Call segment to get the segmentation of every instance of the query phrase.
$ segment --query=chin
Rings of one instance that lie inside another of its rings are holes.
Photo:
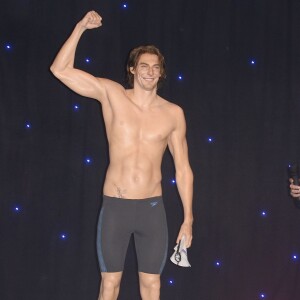
[[[157,90],[157,85],[154,85],[150,87],[144,86],[143,87],[145,90],[150,91]]]

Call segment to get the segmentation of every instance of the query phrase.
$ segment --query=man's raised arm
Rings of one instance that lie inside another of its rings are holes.
[[[99,100],[103,100],[106,96],[105,87],[104,83],[105,79],[100,79],[95,77],[90,74],[78,69],[74,68],[75,51],[81,36],[85,31],[87,29],[92,29],[100,27],[102,19],[98,13],[94,11],[91,11],[86,14],[82,20],[78,22],[73,31],[58,53],[50,68],[51,72],[61,81],[73,91],[83,96],[93,98]]]

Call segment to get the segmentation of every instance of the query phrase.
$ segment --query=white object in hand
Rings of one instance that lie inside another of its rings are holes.
[[[188,260],[187,249],[185,245],[185,238],[184,234],[182,238],[180,241],[174,248],[175,251],[174,252],[170,258],[171,261],[175,264],[182,267],[191,267],[191,266]]]

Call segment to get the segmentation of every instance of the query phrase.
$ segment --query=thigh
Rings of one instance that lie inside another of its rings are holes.
[[[144,205],[138,212],[136,230],[134,234],[137,255],[139,272],[154,274],[161,274],[167,258],[168,242],[168,232],[165,212],[162,199],[153,206],[150,202],[150,205]]]
[[[97,253],[101,272],[119,272],[123,271],[123,267],[130,238],[132,231],[132,224],[130,214],[130,209],[126,209],[125,203],[121,203],[118,201],[108,200],[103,202],[103,204],[99,218],[97,232]]]

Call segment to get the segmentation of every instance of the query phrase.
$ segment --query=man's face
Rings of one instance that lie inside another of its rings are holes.
[[[161,68],[159,62],[158,56],[154,54],[145,53],[140,56],[139,60],[135,69],[132,68],[131,72],[134,74],[134,83],[139,85],[139,86],[145,90],[150,91],[157,88],[157,84],[161,75]]]

